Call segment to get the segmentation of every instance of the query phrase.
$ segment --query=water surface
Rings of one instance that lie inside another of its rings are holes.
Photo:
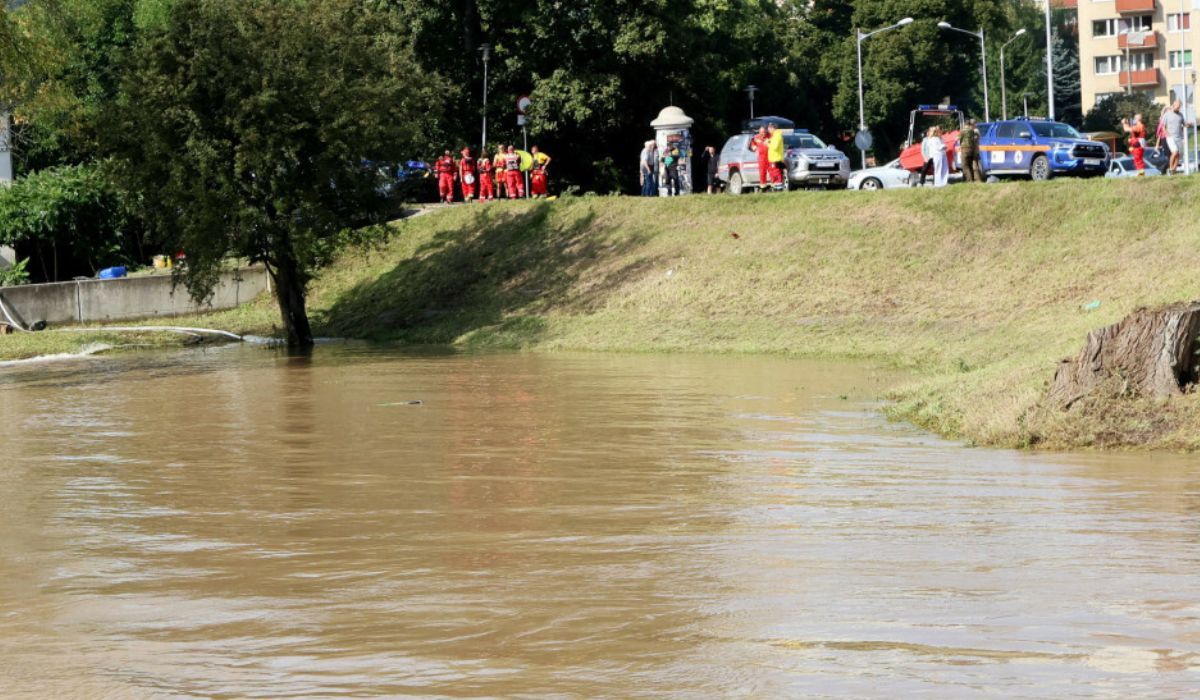
[[[17,697],[603,696],[608,697],[1184,697],[1200,689],[1200,469],[1195,458],[1160,456],[1060,456],[966,449],[884,420],[870,401],[892,379],[866,366],[750,358],[412,354],[362,347],[323,347],[308,359],[257,348],[229,347],[4,369],[0,382],[0,696]]]

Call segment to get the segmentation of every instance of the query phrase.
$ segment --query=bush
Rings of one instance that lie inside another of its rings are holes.
[[[28,258],[25,258],[6,268],[0,268],[0,288],[27,284],[29,281],[29,274],[27,270]]]
[[[1162,107],[1150,98],[1140,93],[1111,96],[1095,106],[1083,119],[1083,131],[1089,132],[1104,131],[1111,131],[1119,134],[1123,133],[1121,119],[1131,119],[1137,113],[1142,114],[1145,122],[1148,140],[1152,143]]]
[[[122,264],[133,264],[143,259],[140,221],[131,215],[122,195],[111,183],[98,164],[49,168],[17,180],[10,187],[0,190],[0,244],[10,245],[26,252],[39,263],[42,275],[49,280],[79,274],[93,274],[100,268]]]

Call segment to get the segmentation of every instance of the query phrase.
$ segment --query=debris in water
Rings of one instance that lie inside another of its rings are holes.
[[[731,230],[730,234],[732,238],[736,239],[740,239],[739,233],[733,232]]]
[[[423,400],[410,400],[408,401],[385,403],[379,404],[379,406],[384,407],[407,406],[412,406],[423,405]]]

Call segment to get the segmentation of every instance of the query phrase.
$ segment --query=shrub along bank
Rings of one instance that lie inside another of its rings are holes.
[[[1200,178],[1158,178],[1144,181],[1061,181],[858,194],[844,192],[664,199],[602,198],[464,206],[397,222],[394,234],[380,244],[350,248],[313,285],[310,304],[318,334],[485,348],[761,353],[878,360],[908,369],[913,381],[894,390],[891,415],[973,443],[1005,446],[1199,448],[1200,402],[1194,394],[1164,402],[1119,396],[1121,386],[1063,412],[1040,405],[1058,360],[1077,352],[1089,330],[1114,322],[1138,307],[1200,297],[1200,223],[1196,219]],[[187,321],[238,330],[268,331],[276,314],[266,300],[252,308]]]

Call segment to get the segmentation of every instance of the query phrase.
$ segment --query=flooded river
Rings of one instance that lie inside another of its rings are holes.
[[[1200,459],[1156,456],[1058,456],[963,448],[883,419],[870,401],[891,379],[866,367],[753,358],[410,354],[356,347],[324,347],[306,359],[248,346],[0,368],[0,696],[39,698],[433,696],[729,697],[1185,697],[1200,689]]]

